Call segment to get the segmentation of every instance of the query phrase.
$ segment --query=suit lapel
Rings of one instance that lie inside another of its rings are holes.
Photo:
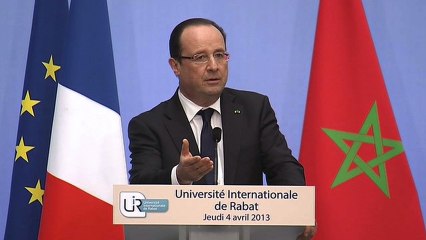
[[[185,114],[182,106],[178,98],[177,91],[173,96],[168,102],[165,113],[165,125],[179,153],[181,152],[182,145],[182,141],[185,137],[189,141],[190,145],[190,150],[191,154],[195,155],[199,155],[199,151],[191,128],[188,120]]]
[[[225,171],[224,176],[225,184],[231,184],[234,182],[237,166],[242,163],[239,163],[240,141],[241,133],[243,124],[241,123],[244,118],[244,109],[242,105],[238,103],[235,95],[225,89],[221,97],[221,112],[223,133],[224,159],[224,167]]]
[[[236,96],[226,89],[225,89],[221,97],[221,113],[223,133],[224,159],[225,171],[224,176],[225,180],[225,184],[232,184],[235,180],[236,170],[239,164],[240,141],[243,124],[242,123],[245,117],[244,112],[244,107],[235,100],[237,100]],[[185,138],[189,140],[190,144],[190,153],[195,156],[200,154],[191,128],[178,97],[177,91],[167,103],[165,114],[165,125],[173,141],[178,152],[180,153],[182,145],[182,140]],[[203,184],[204,179],[199,180],[201,181],[193,184]]]

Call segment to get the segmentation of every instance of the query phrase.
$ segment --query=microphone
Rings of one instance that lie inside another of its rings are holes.
[[[217,127],[216,127],[212,130],[213,132],[213,139],[216,143],[220,142],[221,138],[221,130],[222,132],[221,128]]]
[[[221,137],[222,129],[218,127],[215,127],[212,131],[213,140],[215,141],[215,145],[214,162],[214,181],[217,186],[218,184],[218,153],[217,148],[218,144],[221,140]]]

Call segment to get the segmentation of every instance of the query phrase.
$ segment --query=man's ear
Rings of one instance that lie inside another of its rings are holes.
[[[174,58],[170,58],[169,61],[168,61],[171,68],[175,75],[178,76],[180,75],[180,63],[176,60]]]

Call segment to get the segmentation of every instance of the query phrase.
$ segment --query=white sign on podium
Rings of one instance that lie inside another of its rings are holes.
[[[225,239],[251,239],[252,229],[262,227],[270,230],[279,226],[285,227],[294,226],[313,226],[315,222],[315,188],[310,186],[251,186],[217,185],[122,185],[114,187],[114,203],[113,208],[114,224],[118,224],[146,226],[151,229],[166,229],[170,226],[179,226],[177,233],[180,239],[218,239],[219,235]],[[137,229],[132,226],[127,229]],[[300,228],[295,228],[300,232]]]

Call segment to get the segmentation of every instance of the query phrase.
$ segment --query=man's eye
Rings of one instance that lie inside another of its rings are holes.
[[[207,59],[207,55],[201,54],[199,55],[194,55],[194,57],[193,57],[195,61],[201,61],[201,62],[206,60]]]
[[[225,55],[224,53],[215,53],[214,56],[216,59],[223,59]]]

